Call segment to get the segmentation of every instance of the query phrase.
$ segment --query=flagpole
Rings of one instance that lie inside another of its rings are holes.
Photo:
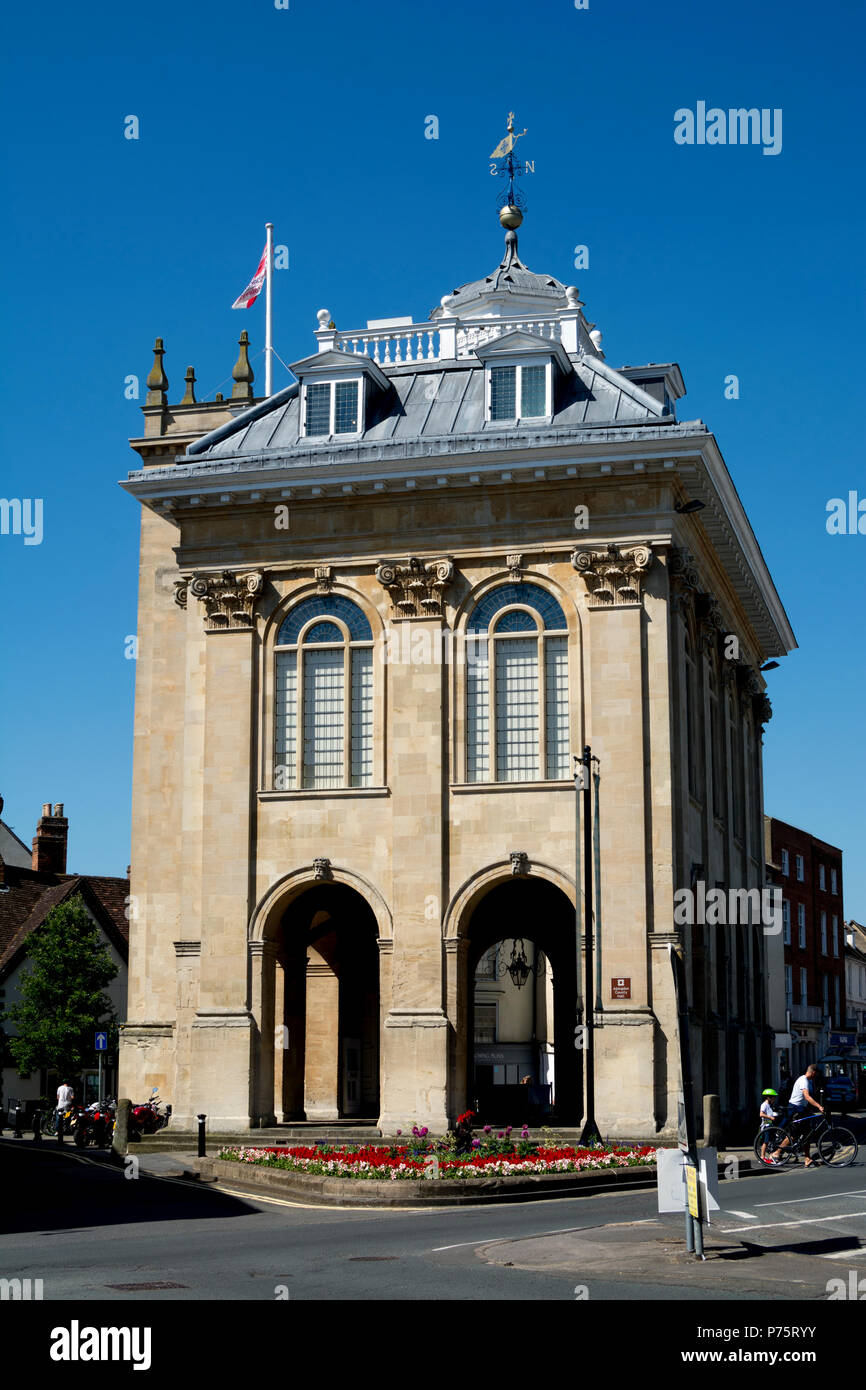
[[[273,258],[273,223],[268,222],[266,226],[266,247],[265,308],[266,321],[265,328],[265,396],[269,398],[272,394],[272,280]]]

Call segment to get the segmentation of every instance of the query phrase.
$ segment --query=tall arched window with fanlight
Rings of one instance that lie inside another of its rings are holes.
[[[568,779],[571,774],[570,761],[567,624],[562,607],[551,594],[535,583],[511,583],[492,590],[475,605],[466,627],[466,765],[468,782],[513,782]]]
[[[359,606],[341,595],[311,596],[292,608],[280,626],[275,643],[275,703],[274,784],[275,790],[365,787],[373,784],[373,643],[371,625]]]

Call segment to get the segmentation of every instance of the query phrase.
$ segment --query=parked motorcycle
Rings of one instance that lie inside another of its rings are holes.
[[[74,1142],[79,1147],[86,1147],[89,1143],[96,1147],[105,1147],[110,1144],[113,1134],[116,1108],[113,1099],[102,1103],[94,1102],[78,1115],[74,1132]]]
[[[135,1141],[140,1140],[143,1135],[153,1134],[168,1124],[171,1116],[172,1109],[171,1105],[163,1105],[159,1098],[158,1088],[154,1087],[149,1101],[137,1106],[133,1106],[130,1113],[129,1126],[129,1139]]]

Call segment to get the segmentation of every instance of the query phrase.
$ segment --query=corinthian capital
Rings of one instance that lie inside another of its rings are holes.
[[[263,589],[264,580],[261,572],[256,571],[237,573],[226,570],[217,575],[207,574],[196,574],[189,582],[187,591],[205,605],[205,629],[212,631],[249,628],[253,625],[255,604]]]
[[[573,552],[570,563],[583,578],[588,592],[590,608],[621,606],[640,603],[643,580],[652,562],[652,552],[647,545],[624,549],[610,543],[604,550],[578,549]]]
[[[376,577],[390,595],[393,607],[392,616],[399,618],[429,617],[443,614],[444,596],[454,577],[454,563],[449,557],[425,563],[416,557],[408,557],[405,563],[381,562],[376,569]]]

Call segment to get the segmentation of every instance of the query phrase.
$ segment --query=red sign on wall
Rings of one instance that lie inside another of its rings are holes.
[[[614,999],[631,999],[631,984],[630,977],[613,977],[611,980],[611,997]]]

